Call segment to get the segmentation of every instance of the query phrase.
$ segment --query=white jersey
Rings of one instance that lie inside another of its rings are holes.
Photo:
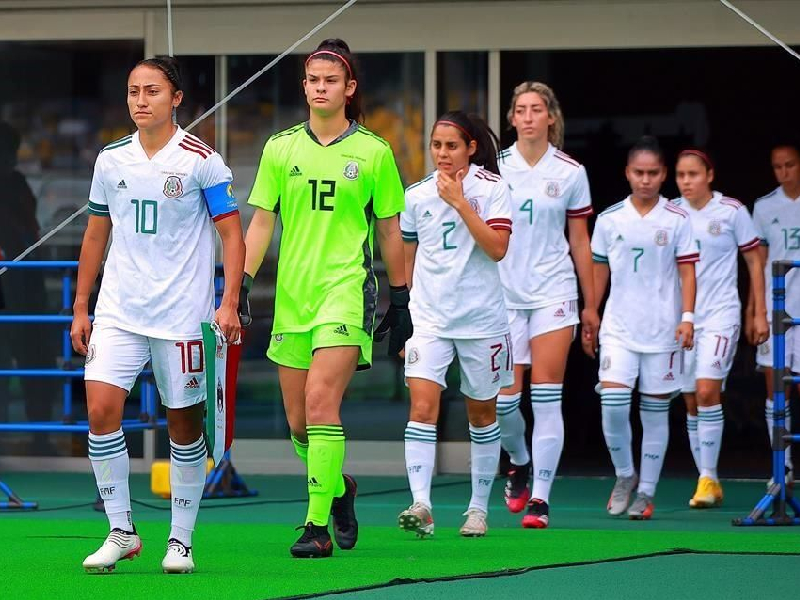
[[[700,260],[696,267],[697,292],[695,306],[695,328],[721,329],[740,324],[741,314],[741,304],[738,291],[738,251],[747,252],[755,249],[761,244],[758,235],[746,207],[738,201],[724,196],[718,192],[714,192],[710,201],[700,210],[695,210],[687,200],[680,198],[672,201],[689,214],[694,239],[700,254]]]
[[[89,198],[89,212],[93,215],[110,217],[112,222],[112,240],[105,266],[95,313],[98,322],[150,337],[165,339],[191,339],[201,337],[200,322],[212,319],[214,312],[215,231],[212,221],[237,213],[236,201],[230,190],[232,174],[219,155],[201,141],[178,128],[166,146],[149,159],[140,143],[138,132],[108,145],[97,158]]]
[[[639,353],[670,352],[679,349],[675,337],[675,330],[680,321],[682,302],[677,264],[696,262],[699,258],[687,212],[662,197],[651,211],[642,217],[628,198],[610,207],[598,216],[591,243],[594,262],[608,263],[610,270],[610,294],[604,312],[600,333],[600,344],[614,344]]]
[[[531,167],[519,152],[516,143],[499,154],[498,162],[502,177],[511,187],[514,234],[511,239],[507,255],[499,264],[508,309],[534,309],[578,298],[577,281],[565,234],[566,219],[587,217],[593,214],[589,186],[585,168],[573,159],[550,144],[537,165]]]
[[[405,195],[406,207],[400,218],[403,241],[418,243],[415,259],[410,297],[410,309],[415,330],[439,337],[451,339],[478,339],[501,335],[509,331],[506,310],[503,299],[498,265],[479,246],[456,210],[439,197],[436,184],[438,173],[434,173],[408,188]],[[495,229],[510,231],[512,225],[508,185],[497,175],[472,164],[463,182],[464,194],[472,207],[488,225]]]
[[[772,306],[772,260],[787,260],[800,261],[800,199],[792,200],[786,196],[781,186],[771,193],[757,200],[754,207],[753,219],[759,236],[768,249],[768,259],[765,266],[766,298],[768,317],[771,322]],[[800,318],[800,269],[792,269],[786,277],[786,310],[793,318]]]

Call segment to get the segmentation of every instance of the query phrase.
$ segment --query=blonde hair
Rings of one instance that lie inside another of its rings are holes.
[[[554,121],[548,128],[548,141],[554,146],[559,149],[563,149],[564,141],[564,117],[559,103],[552,89],[544,83],[531,81],[526,81],[515,87],[512,95],[511,104],[507,114],[509,125],[511,125],[517,101],[521,95],[533,92],[539,95],[543,100],[548,111],[549,116],[553,117]]]

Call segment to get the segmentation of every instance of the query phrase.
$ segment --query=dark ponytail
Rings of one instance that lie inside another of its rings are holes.
[[[666,167],[666,162],[665,155],[656,137],[649,135],[645,135],[640,138],[631,148],[628,153],[628,162],[630,163],[637,153],[648,152],[657,156],[661,165]]]
[[[181,70],[179,62],[174,57],[166,55],[157,55],[155,57],[139,61],[134,68],[141,66],[146,66],[160,70],[164,75],[172,88],[173,94],[179,91],[183,91],[183,83]]]
[[[345,83],[352,79],[359,83],[358,65],[346,42],[337,38],[327,39],[320,43],[316,50],[307,57],[305,62],[306,66],[310,60],[325,60],[339,64],[345,72]],[[349,99],[345,107],[345,115],[347,119],[360,123],[364,123],[364,118],[360,88],[358,84],[354,93]]]
[[[451,111],[441,115],[434,125],[442,124],[455,126],[460,136],[467,145],[474,140],[477,146],[475,153],[469,158],[469,162],[481,166],[488,171],[500,175],[497,159],[497,155],[499,151],[499,138],[479,115],[467,114],[462,111]]]

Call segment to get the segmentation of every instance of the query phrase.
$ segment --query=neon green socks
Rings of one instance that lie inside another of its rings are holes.
[[[344,494],[345,489],[342,471],[345,452],[345,438],[341,425],[307,425],[308,438],[307,455],[308,477],[309,507],[305,523],[310,522],[319,526],[327,526],[333,499]],[[296,450],[300,456],[299,444],[295,443]]]

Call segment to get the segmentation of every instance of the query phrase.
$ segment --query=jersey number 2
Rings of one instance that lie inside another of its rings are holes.
[[[311,179],[307,181],[311,187],[311,210],[331,211],[335,210],[332,204],[326,204],[326,199],[333,199],[335,192],[336,181],[332,180],[324,180],[320,181]],[[328,189],[323,189],[324,185]]]

